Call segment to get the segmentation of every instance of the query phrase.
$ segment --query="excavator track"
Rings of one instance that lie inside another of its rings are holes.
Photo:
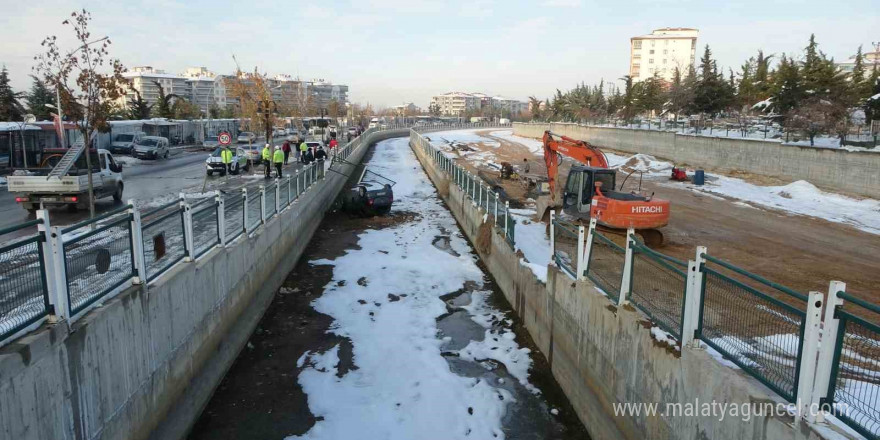
[[[635,231],[637,238],[648,247],[654,249],[663,247],[664,242],[664,235],[659,229],[640,229]],[[606,233],[612,235],[611,239],[622,247],[625,247],[625,242],[626,230],[623,229],[611,228],[599,225],[596,229],[604,234]]]

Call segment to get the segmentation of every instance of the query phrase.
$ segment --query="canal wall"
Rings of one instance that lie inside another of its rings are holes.
[[[424,150],[411,143],[413,150],[450,210],[550,366],[553,374],[594,439],[702,439],[759,440],[841,438],[839,433],[825,438],[815,426],[789,414],[761,416],[751,413],[748,419],[718,413],[707,416],[677,416],[665,413],[667,405],[724,404],[743,408],[764,403],[786,406],[783,400],[742,371],[724,365],[704,350],[686,348],[682,351],[652,336],[652,325],[645,315],[628,305],[617,307],[589,281],[575,281],[550,264],[546,284],[540,281],[529,268],[521,263],[522,255],[512,249],[500,232],[484,224],[492,221],[490,216],[472,203],[458,186],[452,183]],[[614,405],[622,403],[659,404],[657,414],[615,414]]]
[[[542,138],[545,130],[588,142],[597,146],[632,153],[643,153],[666,159],[676,164],[707,168],[725,172],[743,171],[755,174],[793,180],[805,180],[815,185],[837,191],[880,199],[880,154],[875,152],[853,151],[838,149],[785,145],[777,141],[690,135],[654,130],[590,126],[571,123],[513,123],[513,130],[516,135],[538,139]]]
[[[324,179],[300,196],[295,202],[248,236],[244,235],[224,247],[220,246],[193,262],[179,264],[148,285],[132,286],[70,324],[66,321],[47,325],[0,349],[0,438],[21,440],[64,439],[175,439],[184,437],[254,329],[285,278],[302,253],[355,164],[360,162],[369,146],[383,139],[407,135],[409,130],[391,130],[370,134],[352,150],[347,163],[335,163]]]

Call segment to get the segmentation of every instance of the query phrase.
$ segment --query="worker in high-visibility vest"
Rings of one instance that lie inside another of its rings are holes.
[[[231,173],[232,167],[232,161],[233,155],[231,151],[227,146],[223,146],[220,156],[221,156],[221,160],[227,173]]]
[[[303,140],[300,145],[299,147],[300,153],[300,161],[305,164],[305,156],[308,149],[308,146],[305,140]]]
[[[276,178],[282,178],[282,167],[285,161],[285,152],[281,149],[276,149],[273,154],[273,160],[276,170]]]
[[[262,160],[265,166],[265,178],[268,179],[270,178],[271,170],[271,161],[272,157],[271,146],[267,143],[262,151]]]

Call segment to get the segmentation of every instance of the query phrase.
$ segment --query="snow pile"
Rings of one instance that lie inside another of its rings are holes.
[[[502,420],[512,399],[510,392],[478,378],[462,377],[452,372],[441,351],[444,341],[438,337],[437,318],[448,312],[441,295],[458,290],[467,282],[482,285],[484,277],[469,246],[458,230],[455,220],[445,208],[407,145],[409,139],[399,138],[377,144],[371,164],[380,167],[397,181],[395,210],[417,212],[420,219],[379,230],[367,230],[359,236],[358,247],[332,261],[322,260],[313,263],[333,266],[333,278],[313,305],[318,312],[331,316],[335,320],[330,332],[351,339],[355,369],[344,372],[338,370],[339,352],[335,349],[322,353],[310,353],[297,363],[302,368],[298,380],[308,397],[309,408],[319,421],[301,438],[318,439],[374,438],[412,439],[424,437],[427,432],[434,438],[503,438]],[[483,357],[482,348],[506,352],[493,358],[507,366],[519,381],[527,378],[528,353],[520,349],[504,330],[500,330],[499,340],[467,346],[474,357]],[[448,236],[451,252],[435,246],[433,242],[437,236]],[[474,309],[487,310],[485,305],[475,304]]]
[[[447,131],[426,133],[424,136],[430,138],[431,145],[438,146],[448,146],[450,142],[455,143],[474,144],[479,143],[494,148],[500,147],[500,143],[484,137],[477,134],[478,131],[483,131],[486,129],[470,129],[468,130],[463,130]]]
[[[512,216],[516,221],[515,227],[516,247],[525,255],[525,260],[520,260],[520,264],[529,267],[536,276],[540,280],[546,284],[547,280],[547,267],[551,261],[550,250],[550,242],[546,230],[546,225],[541,222],[534,222],[533,219],[537,213],[533,210],[525,209],[510,209]]]
[[[653,338],[659,342],[671,346],[680,352],[681,349],[673,335],[663,330],[659,327],[653,326],[650,331]]]
[[[619,160],[622,156],[612,154],[610,155],[606,154],[611,168],[615,168],[622,172],[628,173],[633,171],[645,173],[649,175],[661,175],[668,176],[673,165],[665,161],[659,160],[653,156],[644,154],[638,154],[631,156],[619,163]]]
[[[7,181],[6,178],[2,177],[0,177],[0,185],[7,185]]]
[[[493,131],[489,135],[514,143],[522,145],[529,149],[535,155],[543,156],[543,142],[539,140],[514,135],[512,130],[505,130],[501,131]]]
[[[157,163],[157,161],[145,161],[134,157],[121,155],[114,155],[114,159],[116,162],[129,167],[143,164],[146,162],[153,163]]]
[[[833,193],[825,192],[806,181],[798,181],[782,186],[760,186],[749,183],[741,179],[713,175],[715,179],[703,186],[687,185],[691,190],[714,193],[746,201],[752,204],[778,209],[793,213],[821,218],[833,222],[851,225],[861,230],[875,234],[880,234],[880,201],[873,199],[857,199]]]

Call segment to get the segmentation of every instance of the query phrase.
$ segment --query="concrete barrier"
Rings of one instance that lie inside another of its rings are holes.
[[[880,153],[858,152],[836,149],[784,145],[779,142],[759,140],[689,135],[653,130],[587,126],[569,123],[513,123],[514,134],[526,137],[541,138],[545,130],[589,142],[597,146],[632,153],[643,153],[666,159],[675,163],[714,169],[725,172],[740,171],[792,180],[805,180],[815,185],[833,190],[880,199]]]
[[[492,231],[489,247],[477,245],[485,213],[468,201],[466,195],[437,169],[432,158],[413,145],[413,150],[436,187],[450,210],[541,352],[546,357],[554,375],[594,439],[793,439],[852,438],[833,430],[833,435],[823,436],[820,432],[832,432],[828,425],[811,424],[786,412],[787,404],[783,399],[743,372],[723,365],[704,350],[686,348],[682,351],[652,337],[650,320],[630,306],[617,307],[589,281],[575,281],[550,264],[546,284],[540,282],[529,268],[520,263],[520,257],[497,232]],[[685,416],[682,411],[689,406],[714,403],[743,408],[766,403],[783,409],[782,414],[758,415],[750,413],[748,420],[728,414]],[[638,414],[615,415],[614,405],[620,403],[655,403],[659,405],[657,414],[647,415],[644,409]],[[668,408],[681,408],[682,416],[666,413]]]
[[[249,236],[240,237],[225,248],[217,247],[195,262],[179,264],[150,285],[128,288],[69,326],[66,321],[43,327],[0,350],[0,439],[175,439],[184,437],[267,308],[289,271],[293,268],[347,177],[340,173],[328,172],[324,181],[308,190],[293,204]],[[347,175],[361,159],[370,145],[388,137],[407,135],[408,129],[373,133],[347,159],[352,164],[338,163],[332,166]]]

